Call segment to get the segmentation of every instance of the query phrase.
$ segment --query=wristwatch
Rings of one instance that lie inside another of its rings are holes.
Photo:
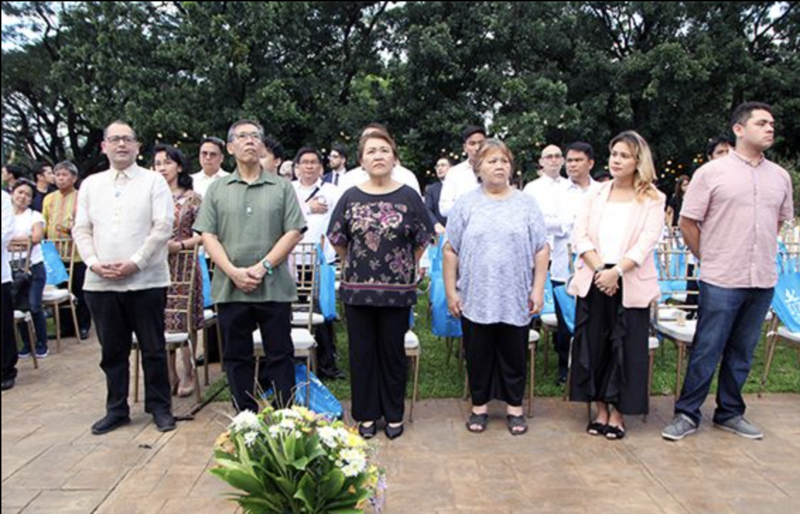
[[[267,276],[268,275],[272,275],[274,270],[274,269],[271,263],[267,258],[262,261],[262,265],[266,271]]]
[[[613,267],[613,269],[616,271],[620,278],[622,278],[624,274],[624,269],[623,271],[622,267],[618,264]]]

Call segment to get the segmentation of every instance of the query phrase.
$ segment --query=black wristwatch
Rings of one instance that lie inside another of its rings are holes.
[[[262,265],[266,271],[267,276],[268,275],[272,275],[274,270],[274,269],[271,263],[267,258],[262,261]]]

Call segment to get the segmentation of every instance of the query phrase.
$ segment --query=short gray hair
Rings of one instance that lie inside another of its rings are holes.
[[[60,169],[64,169],[73,175],[77,177],[79,173],[78,169],[75,164],[70,161],[66,160],[60,162],[54,166],[54,173]]]
[[[250,119],[240,119],[231,125],[228,131],[227,138],[227,142],[233,142],[236,129],[243,125],[252,125],[256,127],[259,134],[259,138],[263,140],[264,134],[264,130],[261,124],[257,121]]]

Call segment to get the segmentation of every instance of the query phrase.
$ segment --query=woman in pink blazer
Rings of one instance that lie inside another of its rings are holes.
[[[573,245],[579,256],[570,290],[577,298],[575,330],[572,352],[570,400],[597,403],[597,416],[586,429],[589,434],[604,436],[609,439],[622,439],[625,434],[623,415],[646,414],[648,409],[648,340],[651,302],[658,299],[660,294],[653,252],[663,229],[665,198],[654,186],[655,170],[650,149],[646,141],[636,132],[626,131],[614,138],[610,144],[609,168],[613,179],[591,193],[585,200],[579,211],[573,235]]]

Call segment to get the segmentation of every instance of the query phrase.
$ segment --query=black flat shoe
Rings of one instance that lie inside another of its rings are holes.
[[[400,437],[404,432],[404,425],[401,425],[393,427],[388,424],[385,427],[384,432],[388,439],[393,440]]]
[[[366,440],[368,440],[376,436],[377,432],[377,424],[373,422],[371,426],[367,427],[362,424],[359,424],[358,429],[359,435]]]
[[[608,429],[608,425],[601,423],[597,421],[592,421],[587,427],[587,433],[593,436],[606,435]]]

